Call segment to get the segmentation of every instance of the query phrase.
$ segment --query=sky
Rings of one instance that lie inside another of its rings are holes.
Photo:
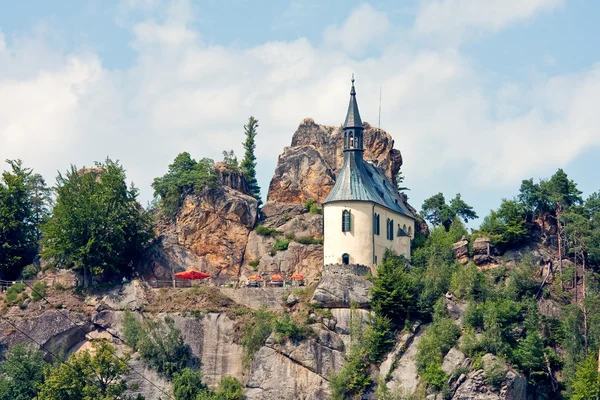
[[[501,199],[515,196],[523,178],[547,178],[562,167],[586,195],[600,189],[600,47],[599,2],[594,0],[329,0],[202,0],[66,0],[54,3],[44,0],[0,1],[0,160],[20,158],[53,185],[58,171],[66,171],[71,165],[88,166],[107,157],[120,161],[139,190],[143,205],[152,199],[151,181],[164,173],[177,154],[186,150],[195,158],[222,159],[222,150],[233,150],[242,159],[243,126],[251,114],[259,120],[256,152],[259,183],[265,197],[277,160],[303,118],[310,117],[320,124],[339,125],[344,121],[352,72],[356,78],[357,97],[362,119],[377,127],[381,87],[381,127],[392,135],[404,159],[403,171],[411,205],[419,210],[423,200],[441,191],[449,200],[457,193],[483,217],[500,204]]]

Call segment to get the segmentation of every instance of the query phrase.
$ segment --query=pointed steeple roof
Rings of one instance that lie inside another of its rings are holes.
[[[344,128],[362,128],[362,121],[359,112],[358,105],[356,99],[356,93],[354,85],[354,75],[352,75],[352,81],[351,79],[352,85],[350,95],[351,95],[349,104],[347,114],[344,125]]]

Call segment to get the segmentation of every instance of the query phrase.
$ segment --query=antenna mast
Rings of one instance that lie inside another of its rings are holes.
[[[380,91],[379,108],[378,126],[378,132],[380,131],[381,113],[381,105],[382,91],[382,87],[380,84]]]

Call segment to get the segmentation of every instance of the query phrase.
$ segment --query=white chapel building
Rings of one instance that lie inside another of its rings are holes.
[[[373,271],[383,260],[385,252],[388,248],[410,260],[411,241],[415,231],[415,219],[399,194],[395,185],[386,175],[384,171],[363,159],[363,127],[358,108],[353,77],[348,110],[344,125],[344,163],[337,177],[335,185],[324,202],[324,264],[357,264],[367,266]]]

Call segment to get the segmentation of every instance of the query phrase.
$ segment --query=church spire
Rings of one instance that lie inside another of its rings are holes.
[[[362,121],[359,113],[358,106],[356,99],[356,93],[354,84],[355,80],[354,78],[354,74],[352,74],[352,78],[351,80],[352,84],[350,94],[351,95],[348,109],[346,119],[344,124],[344,128],[358,128],[362,129]]]
[[[343,127],[344,131],[344,151],[363,151],[363,124],[359,112],[358,105],[356,99],[356,92],[354,84],[355,81],[353,73],[351,82],[352,84],[350,94],[350,100],[346,117]]]

